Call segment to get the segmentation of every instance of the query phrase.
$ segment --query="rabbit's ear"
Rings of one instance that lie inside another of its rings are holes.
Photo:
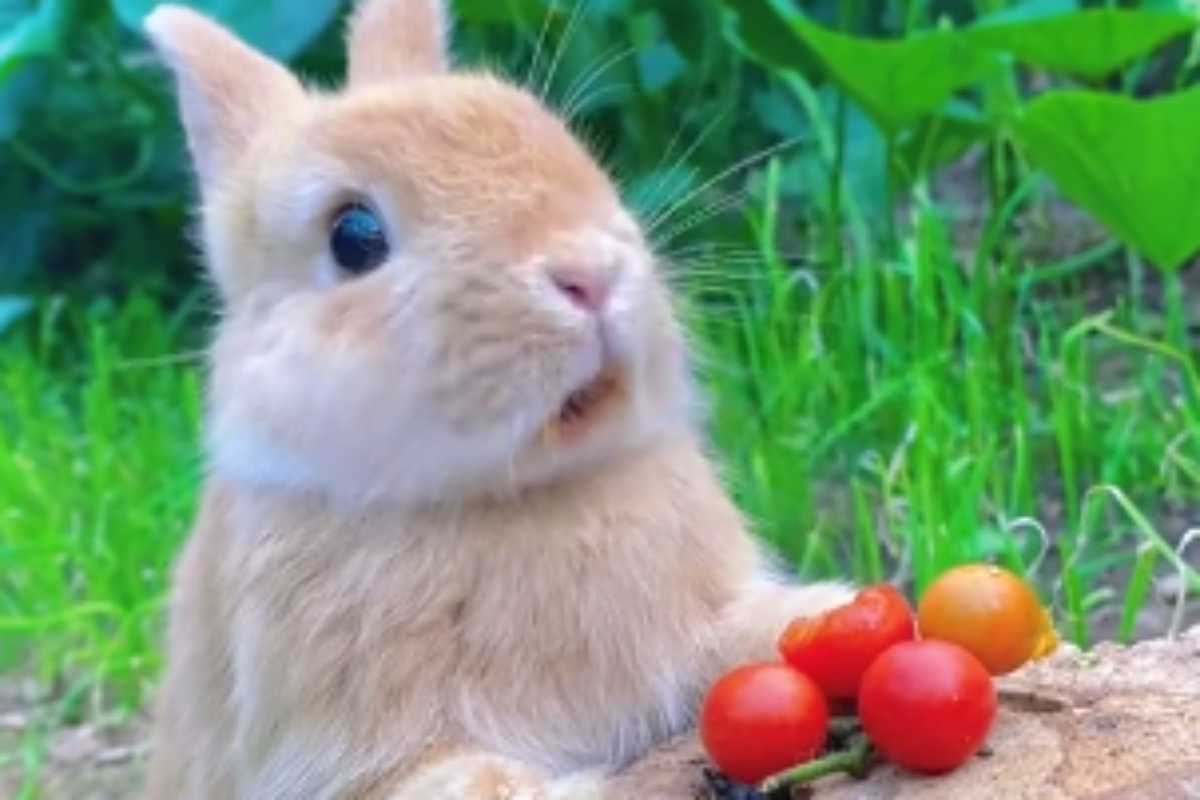
[[[354,13],[349,27],[349,80],[352,86],[446,72],[449,68],[448,45],[447,41],[449,22],[444,0],[361,0]]]
[[[196,12],[180,6],[164,5],[152,12],[144,22],[145,31],[176,78],[182,120],[202,189],[207,190],[245,149],[262,124],[276,111],[305,97],[301,85],[283,66],[254,50],[221,26]]]

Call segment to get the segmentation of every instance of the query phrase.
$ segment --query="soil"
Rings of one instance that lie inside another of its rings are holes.
[[[100,716],[96,721],[78,725],[64,726],[55,722],[57,703],[39,694],[34,682],[0,676],[0,798],[52,800],[125,800],[139,796],[148,746],[149,721],[143,717],[119,719]]]

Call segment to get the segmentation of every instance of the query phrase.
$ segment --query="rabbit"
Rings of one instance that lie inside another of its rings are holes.
[[[207,473],[194,528],[173,572],[165,676],[156,700],[147,796],[153,800],[337,798],[605,798],[616,775],[674,737],[690,737],[704,691],[722,671],[744,661],[771,658],[787,621],[843,603],[851,590],[839,583],[795,585],[778,576],[724,489],[701,432],[702,406],[692,382],[686,341],[658,260],[611,180],[559,116],[534,94],[486,72],[455,71],[448,55],[449,12],[440,0],[362,0],[350,16],[348,81],[340,92],[306,87],[287,70],[196,11],[161,5],[144,21],[147,35],[173,77],[200,198],[200,239],[221,309],[212,344],[206,403]]]

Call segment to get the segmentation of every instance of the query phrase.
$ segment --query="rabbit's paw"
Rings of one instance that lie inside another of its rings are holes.
[[[492,753],[474,751],[458,753],[422,767],[391,794],[390,800],[428,800],[432,798],[453,798],[457,800],[573,800],[600,800],[601,777],[583,773],[554,780],[549,779],[526,765]]]

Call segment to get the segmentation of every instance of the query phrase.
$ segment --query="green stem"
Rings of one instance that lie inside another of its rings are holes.
[[[1178,352],[1184,373],[1194,375],[1196,371],[1196,352],[1192,345],[1191,328],[1183,283],[1178,270],[1168,270],[1163,273],[1167,325],[1166,340]],[[1183,393],[1185,402],[1184,413],[1193,427],[1200,418],[1200,397],[1195,382],[1186,380],[1183,383]]]
[[[131,185],[142,178],[149,169],[155,155],[153,138],[144,135],[140,140],[135,162],[125,172],[111,177],[88,183],[80,182],[57,168],[51,161],[21,139],[15,137],[9,140],[10,149],[22,162],[61,192],[74,195],[100,195],[115,192]]]
[[[842,194],[844,177],[847,124],[846,101],[844,95],[838,94],[836,101],[835,121],[836,133],[834,144],[834,159],[830,184],[830,212],[832,217],[830,225],[829,264],[842,264],[844,259],[843,246],[843,231]]]
[[[908,0],[905,16],[905,35],[910,35],[925,25],[929,14],[929,0]]]
[[[885,168],[885,210],[886,216],[884,233],[887,238],[886,246],[889,253],[895,254],[898,249],[898,238],[899,234],[896,218],[896,207],[899,190],[895,166],[896,156],[896,136],[889,131],[884,138],[885,154],[884,158]]]
[[[1191,357],[1191,348],[1188,317],[1182,280],[1177,270],[1163,270],[1163,282],[1166,310],[1168,342],[1187,357]]]
[[[858,736],[848,750],[837,752],[778,773],[765,779],[759,786],[759,791],[764,794],[769,794],[788,787],[810,783],[820,778],[836,774],[846,773],[856,777],[863,777],[868,769],[874,752],[866,736]]]

